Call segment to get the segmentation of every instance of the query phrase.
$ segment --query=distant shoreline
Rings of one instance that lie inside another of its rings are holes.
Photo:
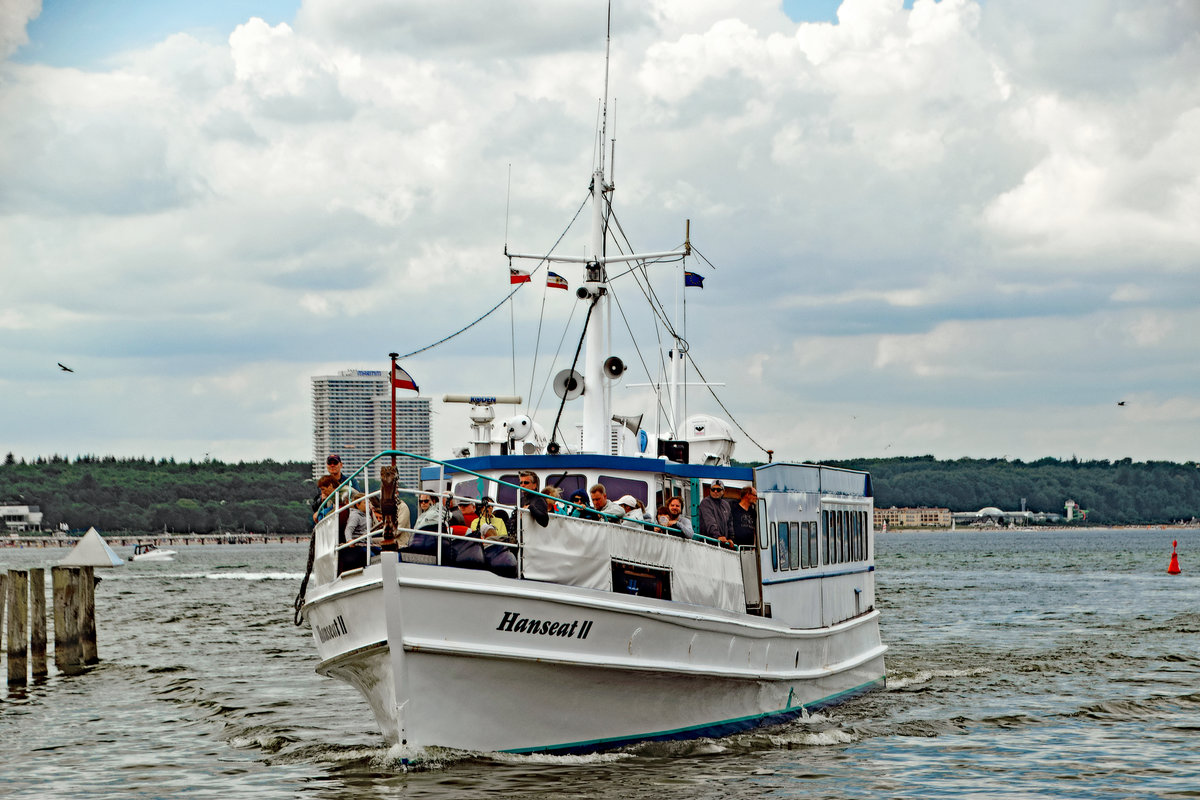
[[[290,544],[307,543],[312,533],[295,534],[285,533],[231,533],[212,534],[101,534],[107,544],[118,547],[131,547],[141,544],[154,544],[160,546],[253,544]],[[74,547],[82,537],[71,535],[43,535],[0,536],[0,547],[37,548]]]

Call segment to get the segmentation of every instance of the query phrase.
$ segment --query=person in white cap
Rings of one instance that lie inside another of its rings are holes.
[[[644,512],[639,509],[638,501],[630,495],[625,495],[616,501],[616,504],[621,507],[625,518],[622,523],[633,527],[640,527],[640,523],[645,521],[645,517]]]

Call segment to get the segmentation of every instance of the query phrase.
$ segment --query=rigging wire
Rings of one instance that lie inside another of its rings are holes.
[[[435,342],[398,357],[399,360],[411,357],[434,348],[460,335],[488,317],[498,309],[522,288],[526,284],[519,284],[494,306],[470,323],[457,331]],[[531,274],[536,273],[545,264],[547,259],[569,231],[586,205],[590,195],[590,191],[570,222],[548,252],[531,271]]]

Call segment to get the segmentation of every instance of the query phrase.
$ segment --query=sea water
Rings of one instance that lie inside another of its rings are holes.
[[[440,752],[419,770],[405,770],[381,739],[366,704],[352,688],[314,674],[316,659],[309,632],[292,625],[292,604],[306,561],[306,546],[181,546],[175,562],[137,563],[102,571],[96,597],[101,663],[81,676],[49,678],[24,690],[0,687],[0,796],[39,798],[382,798],[386,797],[723,798],[778,797],[847,798],[1200,798],[1200,531],[1129,529],[1066,532],[972,531],[882,534],[877,539],[877,593],[887,657],[888,687],[788,725],[715,740],[645,744],[587,757]],[[0,549],[0,569],[53,565],[66,551]],[[1183,575],[1166,575],[1172,538],[1179,538]]]

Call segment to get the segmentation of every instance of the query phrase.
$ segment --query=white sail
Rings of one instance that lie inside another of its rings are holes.
[[[92,526],[60,564],[66,566],[113,567],[123,565],[123,561],[109,546],[94,527]]]

